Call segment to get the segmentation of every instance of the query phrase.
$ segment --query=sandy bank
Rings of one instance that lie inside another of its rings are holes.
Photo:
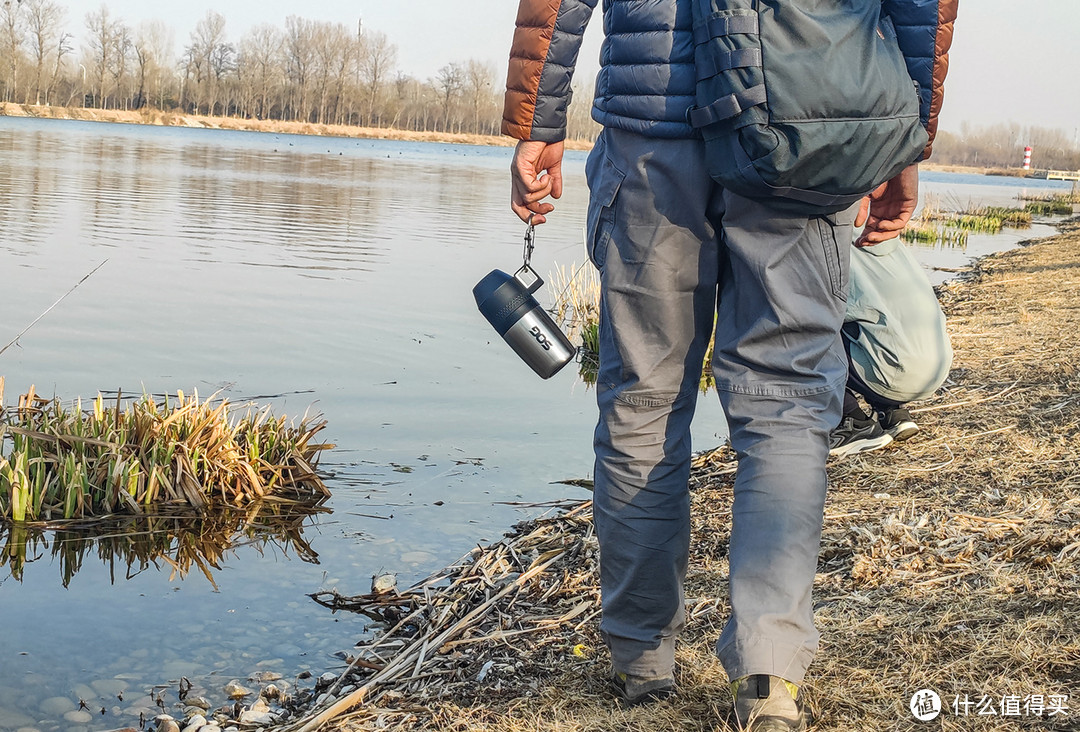
[[[211,129],[236,130],[290,134],[329,136],[350,138],[383,139],[510,147],[516,140],[502,136],[410,131],[390,128],[377,128],[226,117],[215,117],[166,112],[150,109],[135,111],[56,107],[0,103],[0,115],[5,116],[153,125]],[[567,149],[586,150],[592,148],[589,141],[571,140],[566,143]]]

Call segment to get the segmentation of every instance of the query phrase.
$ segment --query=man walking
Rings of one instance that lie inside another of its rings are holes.
[[[801,730],[807,725],[797,690],[818,646],[810,602],[823,518],[829,431],[839,423],[847,364],[839,332],[844,318],[849,254],[856,224],[867,224],[860,240],[871,245],[899,235],[917,202],[918,170],[914,164],[873,194],[868,212],[858,206],[824,216],[794,215],[719,187],[706,173],[702,140],[685,119],[696,94],[691,0],[603,0],[605,38],[592,115],[603,127],[585,169],[591,196],[587,220],[588,254],[600,272],[602,286],[594,515],[601,548],[602,632],[612,655],[614,689],[628,704],[674,694],[674,643],[684,623],[683,586],[689,551],[690,428],[704,354],[715,322],[714,374],[738,460],[729,555],[731,614],[716,649],[731,681],[739,725],[756,730]],[[512,165],[512,209],[523,219],[542,224],[562,192],[561,162],[572,75],[582,34],[598,0],[521,0],[510,61],[503,131],[519,140]],[[913,77],[922,87],[922,120],[933,139],[957,0],[885,0]]]

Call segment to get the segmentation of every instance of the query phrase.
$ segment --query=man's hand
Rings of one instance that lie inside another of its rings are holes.
[[[554,204],[540,202],[549,195],[556,199],[561,198],[563,181],[561,171],[561,164],[564,148],[563,142],[548,143],[540,141],[520,141],[517,145],[511,165],[512,188],[511,209],[526,223],[532,215],[532,224],[541,224],[545,222],[545,215],[554,210]]]
[[[918,165],[914,164],[906,168],[893,178],[880,186],[864,199],[855,222],[855,227],[866,226],[854,245],[858,247],[871,246],[897,237],[908,223],[918,203]]]

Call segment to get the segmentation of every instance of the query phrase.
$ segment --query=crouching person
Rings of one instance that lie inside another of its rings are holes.
[[[857,246],[851,251],[849,296],[842,333],[849,365],[842,420],[830,436],[830,456],[843,456],[884,447],[893,441],[903,441],[915,435],[919,430],[905,404],[932,396],[948,376],[952,361],[952,351],[947,332],[945,318],[935,294],[922,268],[902,242],[895,238],[873,245]],[[869,414],[859,404],[860,396],[867,402]]]

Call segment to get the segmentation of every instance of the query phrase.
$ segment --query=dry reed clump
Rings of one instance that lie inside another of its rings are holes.
[[[945,709],[934,730],[1075,730],[1080,712],[1080,535],[1080,341],[1080,224],[1072,224],[1062,235],[979,261],[968,278],[939,287],[956,354],[951,379],[936,397],[912,409],[922,430],[915,438],[887,449],[830,463],[830,487],[814,599],[822,647],[803,686],[820,732],[926,729],[907,709],[914,691],[928,687],[940,693]],[[595,551],[578,551],[528,579],[532,592],[514,589],[499,598],[469,642],[449,649],[427,618],[461,617],[454,603],[454,580],[413,590],[414,602],[398,609],[398,623],[420,610],[419,635],[403,639],[407,654],[375,641],[357,648],[357,658],[373,659],[366,647],[379,649],[382,679],[354,680],[350,670],[341,682],[369,684],[366,699],[344,702],[355,710],[329,724],[339,730],[409,729],[514,732],[526,730],[734,730],[725,676],[712,651],[725,617],[727,564],[734,457],[727,448],[697,455],[692,469],[692,553],[687,583],[689,622],[677,651],[679,695],[672,701],[630,710],[621,709],[605,686],[609,665],[597,631]],[[476,569],[486,591],[470,590],[479,608],[539,563],[514,561],[508,574]],[[574,532],[560,528],[558,546],[575,547],[588,532],[587,503],[573,513]],[[572,593],[547,592],[548,583],[569,580]],[[567,622],[555,622],[575,607],[575,601],[592,603]],[[530,621],[550,619],[541,631]]]
[[[1022,193],[1017,196],[1019,200],[1032,202],[1080,204],[1080,182],[1074,182],[1070,193],[1043,193],[1039,194],[1027,193]]]
[[[32,386],[13,411],[0,409],[0,519],[16,522],[82,518],[113,513],[143,513],[152,506],[179,505],[202,510],[214,499],[239,507],[272,495],[308,500],[324,498],[330,493],[314,469],[319,451],[332,446],[315,442],[314,436],[325,427],[325,421],[303,419],[298,427],[287,423],[286,417],[275,417],[268,407],[260,410],[249,407],[235,419],[229,402],[200,401],[197,394],[159,401],[148,395],[126,404],[119,394],[108,405],[100,394],[85,411],[80,400],[71,405],[38,396]],[[0,405],[3,398],[3,382],[0,378]]]
[[[599,362],[600,281],[596,268],[587,261],[579,266],[574,263],[568,267],[562,266],[549,276],[552,290],[555,294],[553,306],[550,311],[555,321],[566,333],[571,342],[579,344],[579,374],[586,383],[595,383]]]
[[[554,303],[550,311],[555,320],[566,333],[571,342],[578,344],[579,375],[586,384],[595,384],[599,367],[600,284],[598,271],[587,261],[581,266],[560,267],[549,277],[555,294]],[[699,387],[703,393],[716,386],[711,367],[714,344],[711,336],[703,361],[703,366]]]

